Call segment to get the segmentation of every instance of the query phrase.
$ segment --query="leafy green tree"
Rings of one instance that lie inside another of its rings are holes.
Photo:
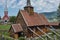
[[[10,16],[10,18],[9,22],[15,23],[14,22],[16,18],[16,16]]]
[[[60,22],[60,3],[57,11],[57,18],[58,22]]]

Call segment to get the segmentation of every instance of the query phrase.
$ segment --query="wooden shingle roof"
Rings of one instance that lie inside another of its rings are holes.
[[[43,14],[39,14],[40,16],[41,21],[42,20],[43,25],[49,25],[49,23],[47,19]]]
[[[24,20],[27,25],[27,26],[31,26],[44,25],[48,25],[48,21],[47,20],[43,14],[39,14],[34,12],[34,15],[29,15],[29,13],[24,10],[22,10],[20,11]]]
[[[20,24],[12,24],[12,26],[11,26],[16,34],[16,32],[19,32],[23,31],[23,30]]]

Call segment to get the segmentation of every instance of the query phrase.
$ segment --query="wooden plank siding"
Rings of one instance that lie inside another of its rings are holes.
[[[16,21],[16,24],[20,23],[23,29],[24,35],[27,35],[27,26],[23,18],[21,13],[20,12],[19,10]]]

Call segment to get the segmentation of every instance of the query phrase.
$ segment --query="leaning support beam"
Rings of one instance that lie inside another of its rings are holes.
[[[50,30],[58,36],[60,37],[60,35],[53,30],[47,27],[46,28]]]
[[[43,33],[49,38],[53,40],[53,38],[52,38],[42,30],[38,27],[36,28]]]
[[[50,27],[55,30],[55,28],[51,26]]]
[[[39,37],[43,40],[45,39],[43,38],[36,33],[30,28],[28,28],[29,30]]]
[[[52,26],[49,27],[53,28],[51,29],[58,33],[54,27]]]

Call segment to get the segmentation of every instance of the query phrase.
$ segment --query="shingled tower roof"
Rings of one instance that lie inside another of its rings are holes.
[[[31,4],[30,0],[27,0],[27,6],[31,6]]]

